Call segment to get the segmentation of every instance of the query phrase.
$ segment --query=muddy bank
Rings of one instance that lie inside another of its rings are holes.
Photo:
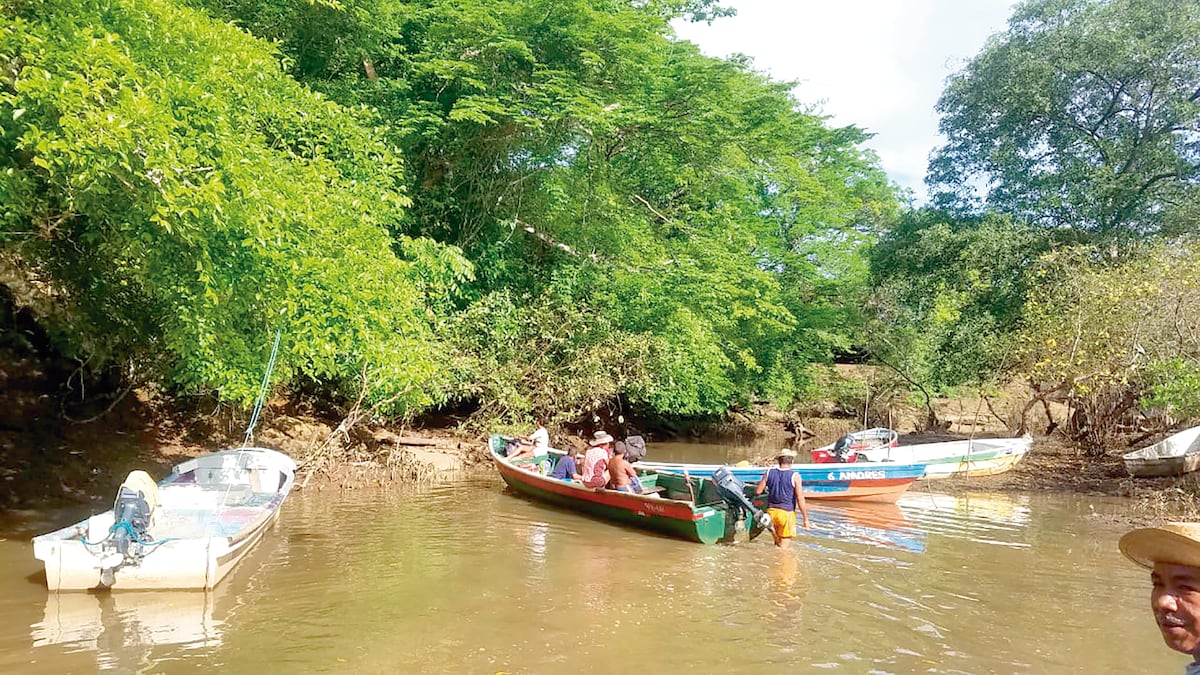
[[[204,411],[179,407],[147,392],[133,392],[104,414],[85,422],[74,422],[59,415],[52,396],[38,395],[15,398],[10,391],[0,406],[21,411],[0,428],[0,510],[54,507],[88,503],[106,504],[129,471],[139,468],[159,477],[183,460],[219,449],[242,446],[246,413],[226,410]],[[482,442],[447,429],[417,429],[395,426],[360,424],[347,428],[337,416],[319,415],[293,402],[277,401],[265,409],[251,444],[277,449],[295,458],[299,466],[296,486],[301,489],[350,488],[430,480],[463,469],[484,459]]]
[[[0,409],[0,510],[107,502],[128,471],[141,468],[159,477],[184,458],[242,444],[246,413],[219,408],[202,412],[194,402],[189,407],[145,391],[135,391],[82,422],[64,416],[57,397],[33,390],[8,389]],[[418,428],[361,423],[346,427],[343,415],[294,401],[274,400],[267,407],[252,442],[288,453],[299,462],[298,489],[349,489],[433,480],[487,464],[486,437],[463,432],[451,426]],[[1200,491],[1196,478],[1134,479],[1127,477],[1119,456],[1127,447],[1114,448],[1098,456],[1090,456],[1057,435],[1035,438],[1031,452],[1014,470],[998,476],[932,481],[923,487],[940,492],[1044,491],[1131,498],[1130,513],[1133,520],[1200,517],[1196,504]],[[806,417],[764,409],[736,415],[708,430],[709,441],[730,443],[754,437],[769,437],[802,450],[860,427],[861,423],[845,417]],[[902,444],[1011,434],[994,414],[989,428],[976,419],[959,418],[934,434],[904,434]],[[558,447],[584,444],[585,429],[552,429],[552,443]],[[668,440],[660,434],[648,433],[651,458],[655,441]]]

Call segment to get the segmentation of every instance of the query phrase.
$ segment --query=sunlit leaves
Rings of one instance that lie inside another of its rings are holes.
[[[74,312],[60,348],[98,367],[116,359],[141,359],[185,391],[215,391],[219,397],[247,403],[257,389],[272,331],[280,327],[286,336],[278,376],[354,386],[365,376],[373,400],[404,391],[397,408],[425,405],[445,395],[435,385],[439,363],[426,292],[443,299],[472,272],[455,250],[410,240],[393,253],[391,236],[410,202],[403,190],[401,156],[372,128],[369,115],[325,101],[281,73],[277,55],[241,31],[161,0],[125,0],[112,3],[40,3],[37,16],[17,20],[0,45],[0,52],[21,63],[5,86],[0,112],[24,108],[23,115],[3,114],[4,141],[12,150],[3,157],[7,232],[34,229],[38,237],[10,237],[5,253],[29,262],[56,287]]]
[[[959,73],[950,79],[938,105],[948,142],[932,157],[929,181],[945,203],[962,205],[976,190],[985,190],[987,206],[1050,228],[1071,228],[1077,235],[1119,238],[1194,227],[1171,214],[1196,199],[1196,182],[1200,174],[1200,138],[1195,131],[1200,114],[1200,4],[1178,0],[1038,0],[1020,5],[1007,32],[997,37]]]

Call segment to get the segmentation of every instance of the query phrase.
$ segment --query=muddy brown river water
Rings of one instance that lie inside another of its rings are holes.
[[[274,530],[213,593],[48,594],[28,538],[38,530],[65,523],[75,513],[10,514],[0,531],[0,673],[179,672],[488,673],[730,672],[965,673],[1181,672],[1188,659],[1163,647],[1148,610],[1149,576],[1121,559],[1115,544],[1122,530],[1098,516],[1120,510],[1121,502],[1072,496],[1005,494],[945,495],[920,484],[893,506],[814,504],[813,527],[790,551],[777,551],[766,536],[750,544],[706,547],[619,527],[510,495],[493,472],[479,471],[433,487],[347,493],[307,491],[291,495]],[[652,448],[655,459],[740,459],[770,452],[759,447],[661,445]]]

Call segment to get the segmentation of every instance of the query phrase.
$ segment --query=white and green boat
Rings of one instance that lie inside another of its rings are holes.
[[[1031,438],[1028,434],[1017,438],[992,438],[968,439],[944,442],[871,448],[858,450],[859,461],[913,463],[926,464],[924,479],[939,479],[955,477],[973,477],[1000,474],[1012,469],[1027,453],[1031,446]]]

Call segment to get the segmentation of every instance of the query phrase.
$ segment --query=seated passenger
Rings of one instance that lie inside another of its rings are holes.
[[[525,437],[518,437],[509,443],[506,455],[510,462],[522,459],[528,459],[534,457],[533,443]]]
[[[549,435],[545,426],[540,426],[529,435],[518,437],[512,449],[508,452],[507,457],[511,460],[525,459],[548,454],[549,448]]]
[[[550,448],[548,431],[545,426],[540,425],[537,429],[526,437],[532,443],[534,454],[539,456],[548,454]]]
[[[626,447],[622,444],[615,448],[613,457],[608,461],[608,468],[610,476],[609,487],[614,490],[638,494],[642,494],[642,488],[638,479],[636,471],[626,459]]]
[[[593,440],[589,442],[589,448],[584,456],[582,473],[584,486],[603,489],[609,482],[608,462],[611,456],[611,450],[614,438],[602,430],[595,432]]]
[[[551,478],[567,481],[578,480],[582,482],[582,476],[578,467],[578,450],[574,448],[570,448],[563,457],[559,459],[550,475]]]

